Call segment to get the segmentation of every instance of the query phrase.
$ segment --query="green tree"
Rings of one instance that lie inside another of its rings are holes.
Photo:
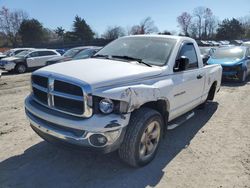
[[[90,27],[83,18],[82,18],[78,16],[76,16],[73,24],[73,31],[74,35],[78,38],[79,41],[88,41],[93,39],[94,33]]]
[[[65,29],[64,29],[61,27],[57,27],[55,31],[55,32],[60,39],[63,39],[65,33]]]
[[[37,44],[43,42],[43,41],[46,37],[45,30],[43,27],[43,26],[38,20],[34,19],[29,19],[31,20],[24,20],[21,24],[19,31],[19,33],[21,37],[22,41],[24,45],[32,45]]]
[[[219,40],[228,40],[241,39],[243,36],[245,32],[243,27],[242,24],[236,19],[234,18],[230,20],[228,19],[223,20],[221,24],[219,24],[219,26],[217,30],[217,33],[216,38]]]

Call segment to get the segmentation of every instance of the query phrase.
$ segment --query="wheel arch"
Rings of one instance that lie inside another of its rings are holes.
[[[164,130],[165,128],[164,133],[165,131],[166,130],[169,116],[169,109],[170,105],[168,100],[166,99],[160,99],[156,101],[153,101],[147,102],[142,105],[141,106],[138,110],[143,107],[145,107],[153,109],[159,112],[162,116],[164,123]]]

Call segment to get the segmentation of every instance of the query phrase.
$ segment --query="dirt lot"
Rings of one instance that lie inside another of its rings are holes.
[[[167,133],[156,159],[149,165],[140,169],[136,169],[130,168],[120,162],[116,153],[109,154],[104,156],[91,153],[86,153],[67,150],[50,145],[38,137],[31,129],[24,115],[23,102],[25,97],[29,92],[29,83],[30,73],[22,75],[3,75],[0,81],[0,187],[73,187],[160,187],[250,187],[250,83],[244,85],[240,85],[236,83],[224,85],[216,97],[215,102],[209,104],[205,110],[195,110],[196,116],[181,126]]]

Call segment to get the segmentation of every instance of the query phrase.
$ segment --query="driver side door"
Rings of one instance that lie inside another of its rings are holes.
[[[185,56],[189,61],[189,63],[186,69],[182,71],[176,71],[175,67],[174,68],[174,72],[172,80],[173,82],[174,87],[171,94],[172,100],[171,98],[173,108],[169,110],[171,110],[171,114],[172,118],[178,117],[179,116],[189,111],[201,103],[201,98],[204,86],[205,78],[205,73],[203,69],[199,67],[198,59],[197,56],[195,48],[193,44],[194,43],[187,42],[189,43],[183,43],[180,49],[176,59],[179,60],[181,56]],[[176,66],[178,65],[177,60],[176,62],[175,66]]]

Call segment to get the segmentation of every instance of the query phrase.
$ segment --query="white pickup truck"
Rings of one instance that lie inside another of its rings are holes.
[[[220,65],[210,65],[204,66],[200,54],[199,48],[193,39],[186,37],[155,35],[139,35],[119,38],[106,46],[90,59],[71,61],[46,67],[35,71],[32,75],[32,91],[25,101],[26,114],[34,131],[44,139],[56,143],[78,146],[107,153],[118,149],[121,160],[135,167],[146,165],[154,158],[165,130],[174,128],[180,124],[179,118],[183,120],[190,117],[189,111],[200,105],[204,105],[209,100],[213,100],[215,93],[219,91],[221,83],[222,69]]]

